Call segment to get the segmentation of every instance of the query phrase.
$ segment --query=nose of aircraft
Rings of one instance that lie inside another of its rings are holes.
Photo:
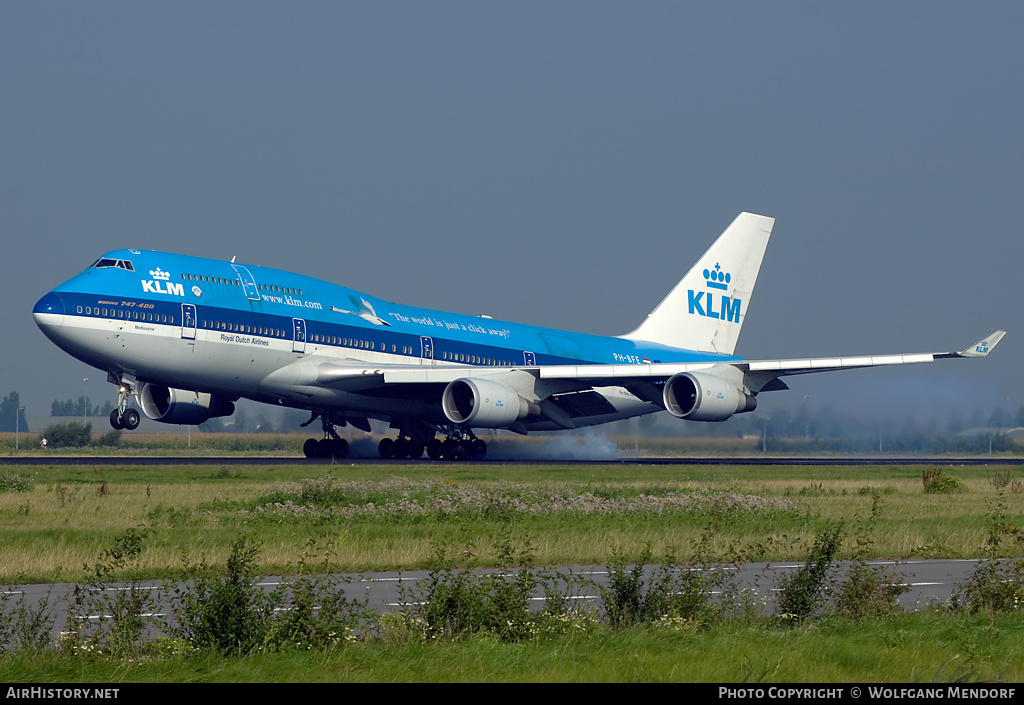
[[[38,326],[45,329],[45,327],[59,327],[63,322],[63,318],[65,314],[65,309],[64,302],[57,293],[49,292],[40,299],[36,304],[33,310],[34,317]]]

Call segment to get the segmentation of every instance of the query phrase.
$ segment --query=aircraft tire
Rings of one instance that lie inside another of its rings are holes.
[[[395,441],[389,438],[383,438],[378,445],[378,453],[381,458],[390,458],[394,456],[395,452]]]
[[[116,430],[120,430],[124,428],[123,424],[121,421],[120,415],[117,409],[114,409],[110,414],[109,418],[111,427]]]
[[[134,409],[126,409],[126,410],[120,419],[124,429],[129,430],[135,430],[140,424],[141,418],[139,412]]]
[[[440,459],[442,457],[443,451],[442,453],[443,444],[440,440],[435,438],[430,441],[426,446],[426,450],[428,457],[434,460]]]
[[[303,446],[303,452],[306,458],[314,458],[318,457],[319,449],[319,442],[316,438],[311,438],[306,440]]]
[[[470,449],[470,457],[475,460],[482,460],[486,457],[487,451],[487,446],[484,441],[477,439],[471,442]]]

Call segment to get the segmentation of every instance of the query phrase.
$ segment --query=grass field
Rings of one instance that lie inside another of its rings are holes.
[[[759,683],[1021,683],[1024,679],[1024,618],[1003,616],[991,630],[985,617],[915,614],[858,624],[825,621],[792,630],[736,622],[713,628],[667,631],[643,627],[604,632],[587,639],[509,644],[483,638],[457,642],[384,644],[379,642],[351,644],[319,652],[263,652],[235,658],[208,653],[130,659],[71,659],[63,655],[14,654],[0,658],[0,683],[86,683],[177,682],[200,683],[444,682],[587,683],[644,682]]]
[[[1024,514],[1024,493],[1011,491],[1020,484],[1011,468],[969,467],[941,471],[963,481],[957,491],[925,493],[922,477],[931,467],[802,467],[618,465],[526,465],[482,464],[382,466],[369,465],[303,466],[95,466],[18,468],[18,474],[31,484],[31,490],[0,492],[0,581],[64,582],[82,578],[82,569],[124,529],[147,527],[153,530],[139,567],[151,577],[162,577],[186,560],[223,564],[235,538],[241,533],[262,544],[265,570],[278,573],[293,564],[298,549],[312,540],[332,547],[332,570],[349,571],[412,569],[426,566],[433,544],[471,542],[481,547],[510,532],[530,540],[537,565],[605,564],[615,550],[633,554],[649,543],[657,556],[687,551],[714,523],[713,551],[722,557],[740,554],[751,560],[791,559],[803,554],[809,541],[829,522],[843,522],[849,529],[849,541],[870,515],[876,493],[880,501],[872,526],[870,558],[973,558],[987,548],[995,511],[1019,525]],[[1008,535],[998,552],[1005,556],[1020,555],[1021,548]],[[998,489],[997,475],[1007,483]]]
[[[501,541],[511,540],[538,565],[606,564],[650,550],[653,562],[701,551],[705,558],[728,560],[802,560],[828,526],[844,527],[836,559],[1024,556],[1022,471],[1009,467],[690,466],[463,463],[403,465],[114,466],[97,463],[73,468],[48,465],[0,469],[0,584],[88,581],[96,563],[127,529],[145,531],[145,541],[137,558],[104,579],[174,578],[184,566],[206,565],[214,576],[223,573],[240,536],[259,548],[259,571],[288,574],[309,546],[317,546],[319,568],[334,571],[400,570],[429,567],[443,545],[455,566],[488,564]],[[155,646],[129,659],[54,650],[0,656],[0,680],[8,682],[221,681],[737,681],[1024,680],[1024,609],[989,614],[942,610],[853,621],[826,615],[793,627],[755,616],[722,622],[693,620],[592,631],[586,636],[508,642],[483,633],[473,638],[429,641],[378,637],[297,654],[294,649],[256,650],[225,659],[221,653]],[[941,491],[926,492],[925,483],[935,475],[947,481]]]

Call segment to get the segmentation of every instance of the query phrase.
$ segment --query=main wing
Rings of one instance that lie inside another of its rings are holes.
[[[665,409],[678,418],[716,422],[755,408],[758,392],[787,388],[780,377],[836,370],[932,362],[939,359],[986,357],[1006,333],[1000,330],[959,351],[781,360],[734,360],[719,362],[630,364],[547,365],[513,368],[466,366],[387,366],[350,365],[329,361],[302,361],[303,373],[293,368],[289,373],[291,391],[317,396],[313,391],[331,389],[374,396],[401,398],[427,405],[434,404],[439,419],[442,411],[449,421],[471,427],[506,428],[521,432],[530,429],[572,428]]]
[[[760,360],[741,360],[722,363],[660,363],[656,364],[553,366],[539,368],[542,379],[570,379],[610,385],[616,381],[667,379],[677,374],[695,371],[731,367],[743,373],[747,389],[754,393],[761,391],[779,377],[847,369],[932,362],[939,359],[970,357],[986,357],[1005,335],[1005,331],[998,330],[961,351],[819,358]]]

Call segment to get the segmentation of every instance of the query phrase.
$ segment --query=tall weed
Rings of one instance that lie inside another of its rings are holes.
[[[713,609],[710,601],[713,587],[721,582],[722,572],[709,566],[680,563],[671,553],[661,562],[652,565],[652,549],[649,543],[642,550],[636,562],[630,567],[622,554],[617,552],[614,560],[608,566],[609,586],[595,584],[607,624],[613,628],[623,628],[642,623],[652,623],[666,618],[704,621]]]
[[[71,595],[71,609],[70,630],[62,635],[62,647],[71,652],[93,652],[108,653],[118,658],[138,654],[144,647],[144,630],[153,620],[144,616],[152,600],[151,590],[142,587],[138,580],[131,580],[125,585],[112,585],[112,576],[128,572],[137,567],[149,530],[131,528],[115,537],[111,545],[103,551],[95,565],[83,567],[95,576],[90,581],[74,585]]]
[[[260,546],[241,536],[235,542],[227,562],[227,576],[221,579],[206,577],[211,569],[204,562],[196,569],[186,568],[186,574],[196,572],[203,574],[190,582],[171,588],[173,604],[178,622],[171,630],[175,636],[187,640],[200,649],[210,649],[227,654],[243,655],[260,646],[269,632],[273,611],[280,605],[282,596],[280,592],[267,593],[255,587],[258,579],[257,562]]]
[[[259,587],[258,557],[261,546],[242,536],[236,540],[227,562],[227,575],[222,578],[209,578],[210,567],[202,563],[195,571],[202,574],[184,585],[170,588],[178,622],[167,627],[170,633],[200,649],[206,649],[228,654],[243,655],[259,650],[269,651],[293,648],[323,648],[353,639],[357,631],[369,630],[376,619],[364,600],[346,597],[344,589],[351,579],[328,575],[329,554],[325,552],[321,559],[319,572],[309,570],[317,553],[317,541],[308,541],[300,557],[298,575],[290,580],[283,580],[270,592]]]
[[[1011,537],[1024,552],[1024,530],[1011,524],[1007,518],[1007,505],[1004,491],[1000,490],[989,516],[989,528],[985,547],[986,559],[979,562],[966,581],[955,586],[950,603],[956,608],[966,609],[969,613],[988,612],[990,627],[994,624],[996,614],[1024,608],[1024,558],[999,559],[1001,545],[1006,537]]]
[[[411,587],[401,586],[402,601],[406,606],[403,616],[408,626],[419,625],[426,639],[456,639],[485,634],[506,642],[517,642],[532,634],[536,622],[528,609],[529,601],[540,584],[540,580],[528,567],[532,562],[532,550],[528,542],[518,550],[510,538],[504,536],[496,545],[498,569],[482,573],[467,569],[456,569],[451,545],[435,545],[428,577]],[[463,555],[472,553],[472,546],[467,544],[462,551]]]
[[[884,506],[880,492],[876,489],[871,489],[872,503],[869,515],[859,526],[854,535],[855,545],[853,559],[847,568],[843,580],[839,582],[835,590],[834,609],[837,614],[855,621],[870,617],[889,615],[899,611],[899,596],[911,589],[896,574],[893,568],[881,565],[872,566],[866,560],[874,551],[874,529]]]
[[[0,592],[0,655],[13,651],[32,652],[41,651],[49,645],[57,616],[50,610],[51,593],[48,591],[35,607],[29,605],[23,592],[17,590],[12,586]],[[13,594],[19,594],[17,600],[12,603]]]
[[[832,565],[840,546],[844,531],[841,523],[834,522],[828,524],[816,537],[815,542],[805,563],[792,574],[779,580],[778,614],[781,619],[792,622],[807,620],[822,604],[824,591],[826,587]]]

